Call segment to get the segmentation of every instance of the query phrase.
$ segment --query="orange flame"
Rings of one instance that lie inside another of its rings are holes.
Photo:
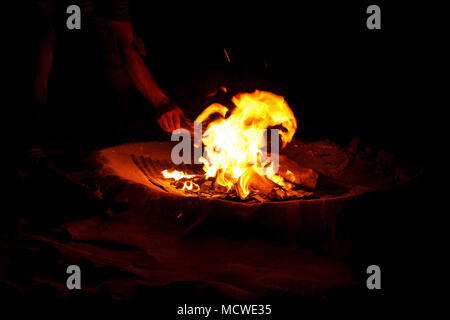
[[[162,171],[163,176],[168,179],[171,178],[177,181],[183,178],[187,178],[188,179],[193,178],[196,176],[194,175],[189,175],[181,171],[174,170],[171,172],[167,171],[169,170],[166,170]]]
[[[185,173],[181,171],[174,170],[170,173],[168,170],[164,170],[160,173],[167,179],[173,179],[177,181],[184,178],[187,179],[191,179],[195,177],[197,175],[192,174],[190,175]],[[187,190],[196,192],[196,191],[200,190],[200,186],[197,184],[191,181],[185,181],[181,190]]]
[[[184,184],[182,188],[182,190],[184,190],[195,191],[193,192],[200,190],[200,187],[195,183],[191,181],[186,181],[188,182],[184,182]]]
[[[229,191],[234,187],[241,198],[244,199],[251,193],[250,186],[255,187],[252,182],[257,180],[258,176],[266,178],[286,189],[292,188],[291,184],[285,181],[281,176],[277,175],[274,169],[274,163],[264,156],[263,149],[268,146],[264,133],[267,128],[280,126],[284,129],[279,131],[282,144],[281,148],[285,147],[292,139],[297,127],[297,122],[293,113],[283,97],[269,92],[256,90],[252,93],[242,93],[233,97],[232,101],[236,107],[226,119],[225,117],[230,110],[226,107],[217,103],[210,105],[197,117],[196,121],[203,121],[207,119],[213,114],[219,114],[221,117],[209,123],[202,136],[205,153],[199,160],[203,165],[204,174],[205,178],[215,178],[217,183]],[[193,176],[174,171],[170,175],[164,169],[163,176],[173,178],[178,177],[193,178]]]

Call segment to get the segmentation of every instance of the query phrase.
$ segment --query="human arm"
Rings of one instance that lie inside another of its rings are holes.
[[[180,128],[182,118],[184,118],[184,113],[181,108],[172,103],[165,93],[161,89],[158,85],[133,44],[134,40],[134,36],[132,26],[130,21],[124,21],[106,20],[111,33],[113,44],[122,62],[125,69],[129,75],[132,82],[144,96],[155,108],[159,116],[158,122],[165,132],[171,132],[176,129]]]

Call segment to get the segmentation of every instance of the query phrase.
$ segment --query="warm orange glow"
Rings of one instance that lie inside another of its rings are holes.
[[[176,181],[183,179],[191,179],[195,177],[197,175],[190,175],[185,173],[181,171],[174,170],[170,173],[168,170],[164,170],[161,172],[166,179],[173,179]],[[191,181],[184,181],[181,190],[197,191],[201,188],[197,184]]]
[[[266,146],[267,141],[264,135],[265,129],[275,127],[280,128],[279,133],[282,149],[292,139],[297,127],[297,123],[293,113],[283,97],[269,92],[256,90],[252,93],[242,93],[235,96],[232,100],[236,107],[226,119],[225,116],[230,112],[228,108],[218,103],[210,105],[197,117],[196,121],[204,121],[209,119],[213,113],[221,116],[217,119],[209,122],[202,135],[202,140],[204,148],[204,157],[199,158],[203,166],[204,178],[213,180],[228,191],[235,190],[242,199],[247,198],[253,189],[258,189],[258,184],[263,184],[267,178],[269,183],[274,183],[286,190],[292,189],[293,185],[285,180],[275,172],[272,159],[264,155],[263,150]],[[178,171],[169,172],[165,169],[162,173],[165,178],[172,178],[178,180],[182,178],[192,179],[196,175],[188,175]],[[183,189],[195,188],[196,184],[189,186],[185,185]]]
[[[182,190],[187,190],[194,191],[194,192],[199,190],[200,188],[197,184],[192,182],[193,181],[186,181],[188,182],[184,182],[184,184],[182,188]]]
[[[177,181],[183,178],[185,178],[189,179],[195,177],[195,175],[188,175],[181,171],[174,170],[171,172],[167,171],[169,170],[165,170],[163,171],[162,172],[163,176],[168,179],[171,178]]]

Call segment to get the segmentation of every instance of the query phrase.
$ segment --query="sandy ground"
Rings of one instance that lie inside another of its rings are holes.
[[[107,161],[93,170],[62,170],[63,175],[49,178],[46,174],[22,174],[17,188],[30,197],[15,205],[18,213],[28,209],[28,214],[10,222],[10,229],[1,233],[0,291],[10,298],[95,301],[110,300],[123,300],[182,301],[187,299],[222,300],[274,299],[282,301],[288,297],[323,300],[358,296],[365,285],[363,266],[367,261],[361,250],[365,245],[375,246],[366,241],[374,233],[357,231],[365,221],[360,215],[349,224],[347,219],[322,220],[325,225],[334,224],[315,238],[301,237],[307,233],[308,223],[302,220],[294,237],[279,236],[281,231],[292,223],[289,219],[283,221],[278,229],[268,228],[267,219],[265,227],[244,215],[227,220],[212,210],[196,224],[199,216],[186,210],[186,220],[176,209],[170,214],[160,206],[170,206],[167,201],[159,202],[151,196],[140,197],[151,192],[146,184],[121,177],[110,170],[105,170]],[[397,188],[413,176],[411,169],[397,165],[388,154],[371,154],[368,150],[358,151],[358,146],[339,147],[328,142],[302,143],[297,141],[285,151],[291,157],[302,155],[303,164],[348,184],[385,191]],[[370,214],[370,206],[385,198],[384,194],[377,194],[338,209],[354,219],[356,211]],[[79,265],[82,271],[82,290],[72,291],[66,289],[66,267],[71,264]],[[176,208],[189,207],[190,203],[182,199]],[[331,229],[339,234],[327,234]],[[82,185],[72,186],[73,180]],[[376,250],[372,256],[381,257]],[[268,212],[272,216],[277,216],[277,212]],[[381,236],[377,233],[376,245]]]

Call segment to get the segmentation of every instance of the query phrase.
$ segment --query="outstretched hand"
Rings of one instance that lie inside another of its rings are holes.
[[[171,133],[175,130],[181,128],[181,125],[184,119],[185,119],[185,115],[182,109],[177,106],[175,106],[175,107],[166,112],[162,114],[158,120],[158,122],[162,129],[167,132]]]

